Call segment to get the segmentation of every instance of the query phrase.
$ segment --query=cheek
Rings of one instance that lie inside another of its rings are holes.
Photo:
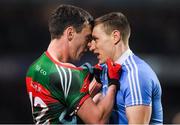
[[[103,59],[111,58],[112,48],[111,46],[106,46],[102,47],[102,48],[100,52],[102,56]]]
[[[82,42],[78,44],[77,47],[77,52],[80,53],[85,49],[85,45],[84,42]]]
[[[111,48],[111,45],[107,42],[109,41],[104,41],[106,42],[101,42],[98,46],[99,50],[103,52],[104,53],[108,53],[110,48]]]
[[[77,48],[77,52],[78,54],[82,52],[83,48],[84,47],[80,46]]]

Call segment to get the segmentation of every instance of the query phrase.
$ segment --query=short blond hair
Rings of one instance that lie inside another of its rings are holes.
[[[111,34],[113,30],[118,30],[120,31],[122,36],[122,40],[125,42],[128,41],[130,34],[130,26],[128,21],[125,15],[120,12],[112,12],[107,14],[106,14],[100,17],[96,18],[94,24],[95,26],[99,24],[103,24],[105,31],[107,34]]]

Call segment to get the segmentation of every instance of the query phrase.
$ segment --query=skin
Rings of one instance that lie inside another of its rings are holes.
[[[82,30],[80,33],[77,33],[73,27],[71,26],[65,29],[63,36],[57,39],[53,39],[50,44],[48,48],[48,51],[53,57],[56,61],[60,61],[65,63],[73,61],[78,61],[81,57],[83,54],[83,53],[87,51],[87,46],[88,42],[90,42],[91,31],[91,27],[88,25],[86,25]]]
[[[74,32],[73,40],[69,42],[69,52],[71,60],[76,61],[80,60],[80,59],[82,56],[87,50],[87,45],[89,41],[90,43],[91,39],[90,40],[91,36],[91,28],[88,24],[88,26],[84,28],[83,29],[81,33],[77,33],[73,31],[69,31],[72,32]]]
[[[94,27],[92,34],[93,40],[91,43],[90,51],[91,50],[92,51],[93,49],[94,54],[96,54],[99,61],[99,63],[104,63],[108,57],[113,57],[114,55],[114,51],[113,42],[108,42],[111,41],[112,41],[112,37],[108,36],[107,36],[105,32],[102,32],[102,26],[96,26],[98,27]]]
[[[88,98],[83,104],[79,110],[78,113],[77,113],[80,118],[85,122],[91,124],[98,124],[96,123],[100,124],[107,123],[114,104],[114,99],[116,92],[116,86],[114,85],[112,85],[108,88],[107,95],[96,104],[92,99],[93,98]]]
[[[83,53],[87,51],[87,45],[89,41],[90,43],[91,33],[92,33],[91,28],[89,25],[86,25],[79,34],[78,34],[72,26],[67,27],[61,37],[57,39],[53,39],[50,44],[47,51],[49,52],[49,53],[54,59],[55,60],[59,62],[67,63],[70,65],[68,62],[73,61],[78,61],[83,54]],[[116,87],[115,85],[111,85],[108,89],[107,96],[105,96],[102,100],[95,104],[95,102],[90,98],[86,99],[78,111],[77,114],[85,123],[107,123],[107,121],[112,110],[114,103],[114,99],[116,91]]]
[[[93,40],[88,44],[89,48],[89,50],[94,52],[94,54],[96,54],[100,64],[105,62],[105,61],[108,57],[112,58],[113,61],[116,61],[128,48],[129,50],[128,39],[126,40],[128,41],[123,41],[122,39],[121,32],[117,30],[114,30],[110,33],[112,34],[107,34],[104,29],[103,24],[97,24],[93,29],[92,34]],[[137,124],[135,123],[141,124],[145,124],[149,123],[151,115],[152,109],[152,107],[150,106],[141,105],[137,106],[134,106],[126,107],[126,114],[128,119],[128,123],[131,124]],[[98,100],[97,97],[96,100]],[[129,36],[128,37],[129,39]]]

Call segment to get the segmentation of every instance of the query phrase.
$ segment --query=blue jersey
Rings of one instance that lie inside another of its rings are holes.
[[[127,50],[116,62],[122,65],[122,72],[120,80],[120,88],[117,93],[115,101],[115,104],[109,122],[112,124],[127,124],[128,122],[126,114],[126,107],[138,105],[143,105],[152,106],[152,112],[150,122],[151,124],[158,123],[162,123],[163,121],[163,113],[161,101],[161,95],[162,93],[160,83],[155,73],[154,72],[147,63],[138,57],[133,54],[131,50]],[[101,78],[103,85],[102,91],[105,96],[108,87],[107,70],[107,66],[104,64],[102,64],[103,68],[103,72]]]

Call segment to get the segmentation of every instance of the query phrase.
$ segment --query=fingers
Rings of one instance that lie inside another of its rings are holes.
[[[113,64],[115,65],[115,69],[121,70],[121,65],[119,64]]]
[[[116,68],[114,69],[120,69],[121,67],[121,65],[113,62],[111,58],[108,58],[106,62],[107,66],[111,68],[112,66]]]
[[[100,70],[102,70],[102,67],[98,64],[97,64],[93,67]]]
[[[106,62],[107,66],[111,69],[112,65],[113,67],[113,63],[112,59],[108,58]]]
[[[113,59],[108,58],[106,62],[106,63],[108,67],[108,74],[110,78],[117,79],[119,78],[119,72],[121,69],[121,65],[119,64],[114,63],[112,60]]]
[[[100,76],[102,71],[102,67],[98,64],[94,66],[94,76],[97,82],[100,83],[101,83]]]

